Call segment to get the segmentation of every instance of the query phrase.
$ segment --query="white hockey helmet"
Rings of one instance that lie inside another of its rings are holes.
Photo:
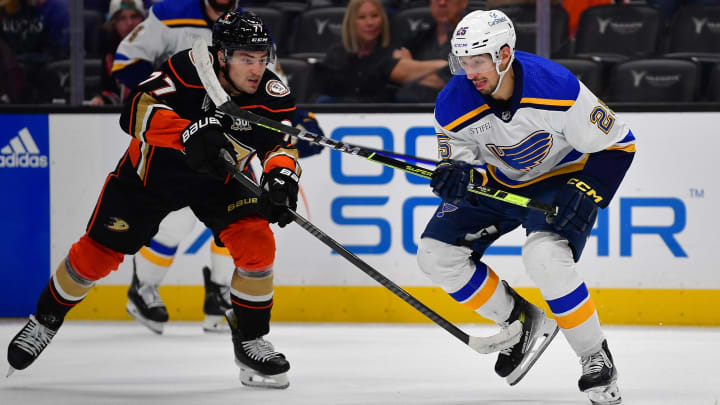
[[[464,75],[470,73],[484,73],[490,71],[494,68],[502,77],[508,70],[514,59],[516,36],[513,23],[506,14],[498,10],[491,10],[487,11],[477,10],[468,14],[458,23],[451,39],[451,52],[449,56],[450,68],[453,74]],[[501,58],[500,51],[506,45],[510,48],[511,56],[510,62],[504,71],[500,71]],[[493,64],[484,63],[478,58],[474,58],[470,64],[469,58],[460,58],[482,54],[490,54]]]

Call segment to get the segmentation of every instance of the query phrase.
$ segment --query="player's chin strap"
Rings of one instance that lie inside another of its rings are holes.
[[[239,93],[243,93],[243,91],[237,87],[235,85],[231,78],[229,73],[228,62],[227,63],[228,58],[226,52],[226,50],[222,50],[223,55],[223,59],[222,61],[225,65],[220,67],[220,71],[224,74],[225,78],[225,79],[234,90]]]
[[[288,209],[294,221],[309,233],[353,264],[362,271],[431,320],[470,347],[480,353],[487,354],[499,351],[510,347],[519,342],[522,331],[522,323],[517,320],[494,335],[485,337],[470,336],[435,312],[372,267],[322,231],[309,221],[292,210]],[[255,195],[260,196],[261,190],[259,186],[237,169],[235,160],[227,150],[221,148],[220,155],[230,175]]]
[[[505,75],[510,69],[514,60],[514,54],[515,53],[511,52],[511,56],[507,66],[503,71],[500,71],[501,59],[496,64],[496,71],[499,75],[499,78],[498,83],[495,89],[490,95],[492,96],[494,95],[500,90],[501,86],[503,80]]]

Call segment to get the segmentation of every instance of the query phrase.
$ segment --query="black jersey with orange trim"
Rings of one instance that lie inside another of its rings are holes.
[[[175,150],[171,152],[182,156],[181,132],[192,122],[204,116],[213,115],[215,107],[209,99],[191,60],[191,50],[185,50],[173,56],[136,88],[125,103],[120,119],[120,127],[134,138],[131,148],[130,156],[141,154],[148,146]],[[288,138],[274,131],[236,119],[231,128],[224,128],[241,142],[255,149],[266,170],[270,167],[283,166],[299,172],[296,148],[290,143]],[[290,91],[272,71],[266,70],[255,94],[244,94],[233,97],[233,101],[241,107],[276,121],[292,121],[296,110],[294,97]],[[142,160],[142,156],[135,156],[138,161]],[[218,70],[217,61],[214,68]]]

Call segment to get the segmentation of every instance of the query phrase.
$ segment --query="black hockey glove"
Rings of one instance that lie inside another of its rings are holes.
[[[196,171],[224,179],[227,175],[227,171],[219,156],[220,149],[225,149],[232,153],[233,147],[226,137],[223,131],[223,126],[221,122],[217,117],[211,116],[206,116],[189,124],[182,133],[181,139],[185,150],[185,161],[188,166]]]
[[[555,198],[554,204],[558,207],[558,212],[556,216],[547,216],[547,222],[551,224],[556,231],[563,231],[584,233],[590,230],[594,224],[597,216],[598,207],[603,200],[602,195],[598,194],[597,188],[592,185],[593,180],[585,177],[572,177],[568,181],[558,192]]]
[[[262,215],[271,223],[277,223],[281,228],[293,221],[293,216],[287,209],[295,211],[297,209],[298,177],[292,170],[282,167],[277,167],[262,175],[261,179],[262,191],[259,202]]]
[[[445,159],[438,163],[437,167],[431,179],[430,185],[434,194],[440,197],[444,201],[451,203],[458,204],[462,202],[469,191],[467,189],[472,177],[472,166],[466,162],[449,159]]]

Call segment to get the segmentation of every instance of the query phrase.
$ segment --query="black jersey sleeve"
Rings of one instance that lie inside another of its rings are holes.
[[[270,119],[291,126],[296,113],[295,99],[290,90],[273,72],[266,71],[256,93],[251,99],[238,104],[243,108]],[[256,125],[252,125],[252,146],[256,148],[265,172],[280,166],[289,168],[300,175],[300,168],[297,162],[299,153],[288,135]]]
[[[138,85],[125,102],[120,119],[120,127],[131,136],[151,145],[183,150],[180,136],[182,132],[195,117],[186,111],[190,108],[200,112],[202,100],[197,101],[198,95],[203,89],[189,59],[189,51],[182,51],[172,57],[146,79]]]

